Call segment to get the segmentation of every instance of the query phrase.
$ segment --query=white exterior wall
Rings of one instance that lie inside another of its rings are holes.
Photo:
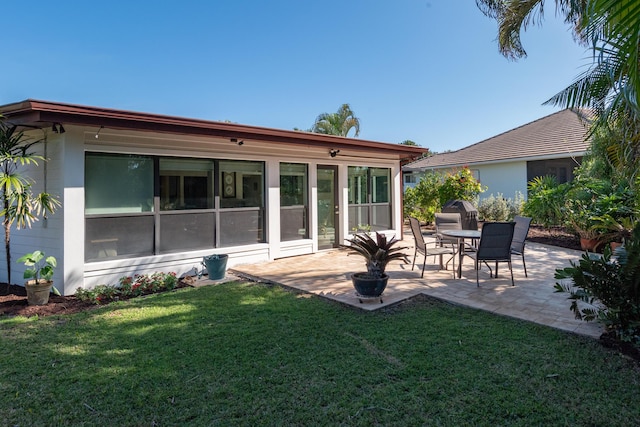
[[[503,197],[514,199],[516,192],[520,192],[526,201],[527,191],[527,166],[524,160],[519,162],[509,162],[486,165],[482,165],[470,167],[470,169],[476,169],[479,173],[479,179],[482,185],[487,187],[486,191],[480,194],[480,200],[487,198],[492,194],[496,197],[498,193],[502,193]]]
[[[62,292],[62,285],[65,275],[65,259],[62,245],[64,225],[64,197],[62,189],[63,171],[61,159],[63,135],[54,134],[46,130],[34,130],[24,133],[33,140],[37,140],[46,138],[46,142],[39,143],[33,146],[31,152],[50,159],[48,162],[37,160],[38,165],[30,165],[23,168],[21,172],[24,176],[33,179],[32,190],[34,194],[46,191],[58,197],[62,205],[54,214],[34,222],[31,228],[19,230],[13,225],[11,231],[10,239],[11,259],[11,283],[20,284],[24,283],[23,274],[25,269],[23,264],[15,262],[23,255],[38,250],[42,251],[48,256],[54,256],[59,264],[53,278],[55,287]],[[7,279],[6,253],[2,249],[0,257],[0,270],[3,280]]]
[[[202,257],[214,253],[229,253],[228,266],[272,260],[281,257],[312,253],[318,250],[317,237],[317,169],[318,164],[338,166],[338,178],[340,206],[339,223],[339,244],[348,236],[347,200],[348,166],[388,167],[391,171],[392,229],[384,232],[402,238],[401,187],[401,171],[398,160],[376,158],[372,153],[352,152],[341,148],[340,156],[330,157],[326,149],[315,147],[295,147],[245,140],[242,147],[222,139],[101,129],[98,140],[95,136],[98,129],[65,125],[66,134],[48,134],[46,178],[42,163],[30,173],[36,182],[35,191],[42,191],[46,181],[47,192],[58,194],[63,206],[47,220],[37,222],[31,230],[14,230],[12,236],[12,255],[14,260],[25,253],[38,249],[57,258],[58,266],[54,278],[55,286],[65,295],[73,294],[79,287],[89,288],[101,284],[116,284],[121,277],[136,274],[174,271],[180,276],[194,273],[194,268],[200,270]],[[86,151],[110,153],[121,153],[200,158],[265,161],[265,210],[267,217],[264,232],[268,243],[210,249],[125,259],[115,259],[88,263],[84,263],[84,219],[84,160]],[[280,179],[279,172],[280,162],[303,163],[308,165],[310,238],[280,243]],[[23,267],[14,261],[15,266],[12,270],[12,282],[22,283]],[[3,253],[1,271],[6,270]],[[34,136],[42,135],[42,130],[36,130]]]

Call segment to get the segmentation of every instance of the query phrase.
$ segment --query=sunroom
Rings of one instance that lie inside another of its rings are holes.
[[[35,146],[48,161],[29,171],[37,188],[57,195],[63,204],[62,209],[26,230],[13,230],[11,251],[18,255],[38,248],[57,257],[59,264],[56,280],[64,294],[73,294],[77,288],[113,283],[125,275],[158,271],[173,271],[180,275],[192,273],[199,268],[203,256],[219,253],[229,254],[229,266],[311,253],[336,247],[355,230],[369,230],[398,235],[402,233],[401,163],[420,155],[427,150],[416,147],[309,133],[41,101],[29,100],[0,107],[0,114],[41,144]]]

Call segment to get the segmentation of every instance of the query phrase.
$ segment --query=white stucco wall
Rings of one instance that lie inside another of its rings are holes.
[[[526,200],[527,190],[527,166],[525,161],[519,162],[509,162],[469,167],[478,171],[479,179],[482,185],[487,187],[486,191],[480,194],[480,200],[488,197],[492,194],[496,197],[500,192],[506,198],[514,198],[519,191]]]

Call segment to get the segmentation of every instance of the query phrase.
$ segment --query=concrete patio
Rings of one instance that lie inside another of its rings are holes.
[[[499,278],[490,278],[486,265],[480,272],[480,288],[476,287],[475,273],[472,260],[466,256],[462,271],[462,278],[454,280],[450,265],[448,270],[438,270],[438,262],[432,257],[428,257],[424,278],[420,278],[422,258],[419,254],[414,271],[409,263],[393,262],[386,268],[390,278],[381,303],[379,299],[360,301],[356,295],[350,277],[350,273],[365,270],[364,258],[342,248],[314,254],[280,259],[270,262],[235,266],[233,270],[238,275],[279,284],[370,311],[396,304],[419,294],[423,294],[456,304],[484,310],[549,326],[555,328],[593,337],[599,337],[603,330],[599,323],[578,321],[569,309],[570,303],[566,293],[554,293],[554,269],[569,266],[569,260],[578,260],[582,252],[557,247],[527,242],[525,255],[529,277],[525,277],[520,257],[514,257],[513,264],[515,286],[512,287],[507,265],[501,262]],[[413,237],[405,233],[401,246],[410,247],[405,252],[413,259]]]

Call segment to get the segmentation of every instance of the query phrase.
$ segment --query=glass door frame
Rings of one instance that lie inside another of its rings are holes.
[[[339,170],[338,165],[332,165],[318,164],[316,167],[316,181],[320,173],[321,170],[329,170],[333,172],[333,198],[332,203],[333,219],[334,223],[333,227],[334,231],[333,242],[331,246],[320,244],[320,220],[321,222],[320,214],[321,210],[320,203],[321,202],[320,195],[320,190],[318,182],[316,182],[317,192],[317,201],[316,205],[317,219],[317,224],[316,235],[318,242],[318,250],[325,250],[339,247],[340,239],[339,241],[340,231],[340,220],[339,215],[340,211],[339,196],[339,175],[338,177]]]

